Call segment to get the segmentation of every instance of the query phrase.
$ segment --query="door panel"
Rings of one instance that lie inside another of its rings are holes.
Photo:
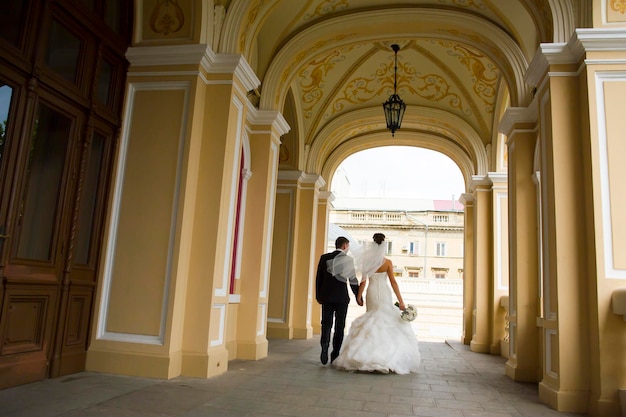
[[[48,355],[57,296],[56,286],[48,286],[42,285],[26,286],[18,284],[8,284],[4,292],[1,329],[2,335],[2,343],[0,349],[0,357],[10,359],[9,361],[3,361],[0,371],[0,388],[45,378],[47,375]]]
[[[78,2],[74,0],[22,0],[0,5],[0,63],[0,388],[16,385],[84,370],[98,270],[117,133],[121,124],[122,101],[128,64],[124,54],[131,40],[132,2],[94,0]]]

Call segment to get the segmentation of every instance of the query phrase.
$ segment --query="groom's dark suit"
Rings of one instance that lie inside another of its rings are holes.
[[[335,326],[333,341],[333,349],[331,355],[331,363],[339,354],[344,336],[344,330],[348,307],[350,300],[346,283],[335,278],[328,270],[327,263],[343,252],[338,249],[330,253],[321,256],[318,265],[316,277],[316,300],[322,305],[321,333],[321,337],[320,341],[322,349],[322,363],[326,363],[328,356],[328,351],[334,315]],[[350,283],[350,287],[355,295],[355,298],[358,293],[358,285]]]

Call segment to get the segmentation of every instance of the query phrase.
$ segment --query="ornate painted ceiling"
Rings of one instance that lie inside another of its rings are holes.
[[[528,103],[533,94],[523,80],[525,72],[540,43],[554,41],[552,13],[547,0],[234,0],[225,5],[228,11],[220,46],[221,52],[242,53],[260,78],[260,108],[277,108],[290,116],[291,133],[292,153],[307,153],[299,158],[315,170],[350,140],[355,150],[356,138],[380,135],[391,136],[386,128],[382,105],[394,91],[394,54],[390,45],[398,43],[397,92],[408,105],[402,128],[396,132],[397,144],[419,136],[424,144],[433,149],[443,148],[460,165],[466,176],[486,168],[484,147],[494,142],[502,109],[507,105],[520,106]],[[562,4],[577,5],[579,0],[560,0]]]

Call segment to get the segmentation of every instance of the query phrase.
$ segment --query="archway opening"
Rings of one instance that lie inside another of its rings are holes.
[[[335,172],[331,184],[331,190],[335,198],[331,209],[328,239],[328,251],[332,250],[337,236],[344,235],[352,241],[351,245],[359,246],[371,240],[374,233],[381,232],[386,235],[387,257],[393,261],[395,275],[405,302],[417,306],[418,318],[412,324],[419,341],[461,340],[463,315],[463,255],[464,218],[463,205],[457,200],[465,190],[465,183],[459,167],[446,155],[432,150],[409,146],[385,146],[358,152],[343,160]],[[364,313],[366,307],[360,307],[353,302],[349,307],[347,330],[352,320]]]

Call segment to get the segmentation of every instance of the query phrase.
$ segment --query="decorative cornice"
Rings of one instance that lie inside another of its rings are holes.
[[[521,124],[530,125],[535,125],[534,129],[536,129],[536,124],[538,120],[538,111],[536,106],[533,101],[528,107],[508,107],[498,125],[498,131],[506,136],[510,136],[514,131],[519,129]]]
[[[289,132],[291,128],[284,117],[280,112],[273,110],[259,110],[251,107],[247,118],[251,125],[271,125],[278,135],[281,136]]]
[[[320,189],[322,187],[326,184],[326,182],[321,175],[315,174],[313,174],[303,173],[300,179],[299,183],[301,184],[314,185],[316,189]]]
[[[236,54],[216,54],[207,44],[193,44],[189,45],[174,45],[139,47],[131,47],[127,50],[126,57],[133,66],[166,66],[195,64],[201,65],[206,72],[212,74],[234,74],[237,79],[241,81],[246,91],[258,88],[261,82],[243,56]]]
[[[491,186],[493,183],[489,176],[490,175],[474,175],[471,180],[469,189],[473,191],[480,187]]]
[[[508,174],[505,172],[489,172],[487,175],[493,185],[501,185],[503,182],[506,186],[506,184],[508,181]]]
[[[318,198],[318,202],[321,204],[331,204],[335,199],[335,195],[330,191],[320,191],[319,194]]]
[[[626,28],[595,28],[591,29],[587,28],[578,28],[575,33],[575,42],[580,45],[577,47],[583,51],[626,51]]]
[[[173,65],[199,64],[207,50],[207,46],[203,44],[192,44],[190,45],[175,45],[155,46],[129,47],[126,53],[126,57],[132,66],[150,66]]]
[[[474,196],[470,193],[462,193],[459,198],[459,202],[465,206],[469,205],[474,203]]]
[[[626,51],[626,28],[578,28],[567,43],[544,43],[540,45],[528,68],[526,75],[526,82],[531,85],[537,86],[547,71],[549,66],[555,64],[570,64],[579,62],[586,52],[599,52]]]

